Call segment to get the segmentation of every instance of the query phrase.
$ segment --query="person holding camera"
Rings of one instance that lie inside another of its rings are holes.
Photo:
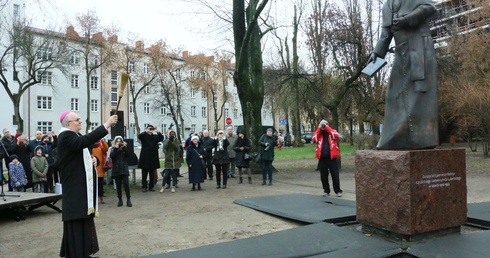
[[[182,160],[180,148],[181,148],[181,144],[179,140],[176,136],[176,132],[173,130],[168,130],[168,140],[164,141],[163,147],[166,151],[165,152],[164,174],[163,177],[162,186],[160,190],[161,193],[164,192],[166,182],[170,188],[170,177],[172,180],[172,185],[171,192],[174,193],[178,183],[177,178],[179,175],[179,170],[181,166]]]
[[[269,180],[269,186],[273,185],[272,184],[272,175],[273,169],[272,164],[275,156],[274,151],[274,147],[277,143],[277,141],[273,135],[273,128],[268,128],[265,134],[261,136],[259,140],[259,144],[262,149],[261,153],[262,171],[262,176],[263,180],[262,185],[266,185],[267,176]]]
[[[224,131],[219,130],[213,143],[214,149],[214,154],[213,163],[216,169],[216,177],[217,189],[226,189],[227,187],[228,176],[228,172],[230,161],[227,148],[230,144],[228,140],[225,135]],[[223,179],[221,182],[221,175]]]
[[[164,140],[163,134],[158,131],[157,128],[152,125],[148,125],[146,128],[146,131],[138,135],[141,145],[141,150],[138,165],[142,172],[142,191],[145,192],[150,191],[154,191],[155,176],[154,171],[160,167],[159,157],[158,152],[159,147],[158,143]],[[149,184],[147,179],[149,176]]]
[[[127,148],[127,144],[121,136],[116,136],[112,142],[112,147],[111,151],[109,155],[112,160],[112,178],[115,179],[116,186],[118,199],[118,203],[117,206],[120,207],[123,205],[122,196],[122,185],[124,188],[127,200],[127,207],[132,207],[129,183],[129,175],[128,160],[130,156],[130,152]]]
[[[315,132],[312,138],[312,141],[317,143],[316,152],[316,157],[319,161],[318,165],[320,170],[321,180],[324,191],[324,196],[330,195],[330,188],[328,180],[329,171],[332,177],[333,187],[334,191],[338,197],[342,197],[342,191],[340,188],[340,184],[338,164],[338,158],[340,158],[340,151],[338,144],[339,133],[328,125],[328,122],[325,120],[321,120],[318,128]]]

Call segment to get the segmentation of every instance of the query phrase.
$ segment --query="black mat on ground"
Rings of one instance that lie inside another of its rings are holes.
[[[468,204],[468,213],[467,215],[468,223],[479,225],[485,227],[490,227],[490,202],[485,202],[481,203],[474,203]]]
[[[353,258],[360,257],[388,257],[400,253],[400,249],[396,244],[371,237],[366,237],[362,233],[326,223],[318,223],[292,229],[260,236],[200,247],[149,256],[146,257],[184,258],[193,257],[207,258],[205,257],[216,258],[269,257],[344,257],[349,257]]]
[[[481,231],[467,234],[456,234],[443,237],[428,241],[424,243],[414,244],[408,249],[408,253],[416,256],[417,257],[431,258],[436,257],[453,258],[472,257],[470,258],[490,257],[490,231]]]
[[[307,223],[313,223],[324,222],[335,223],[355,220],[356,210],[355,202],[336,197],[325,197],[306,194],[294,193],[296,194],[290,194],[239,199],[234,201],[234,203],[258,210],[267,213]]]

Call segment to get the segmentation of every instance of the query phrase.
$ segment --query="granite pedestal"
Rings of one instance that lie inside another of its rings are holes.
[[[357,221],[369,231],[380,231],[394,234],[411,241],[415,237],[440,232],[448,232],[459,230],[460,226],[465,224],[467,219],[467,195],[465,161],[465,149],[434,149],[432,150],[395,151],[357,151],[355,162],[356,168],[355,177],[356,185]]]

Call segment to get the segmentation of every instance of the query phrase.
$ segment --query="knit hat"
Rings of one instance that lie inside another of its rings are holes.
[[[328,125],[328,121],[327,121],[323,119],[324,120],[321,120],[320,124],[324,124]]]
[[[14,154],[12,155],[10,155],[10,160],[13,161],[15,159],[19,160],[18,156]]]
[[[191,141],[193,141],[195,139],[199,140],[199,137],[194,135],[194,136],[191,137]]]
[[[44,147],[42,146],[38,146],[40,145],[36,146],[34,150],[34,155],[36,153],[38,149],[41,149],[42,152],[44,152]]]
[[[267,131],[269,131],[273,132],[273,129],[272,128],[268,128]]]

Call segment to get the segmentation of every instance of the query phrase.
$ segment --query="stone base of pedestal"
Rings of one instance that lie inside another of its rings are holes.
[[[412,239],[417,235],[456,230],[467,221],[467,199],[465,149],[435,149],[433,150],[397,151],[357,151],[355,160],[356,170],[355,176],[356,186],[357,221],[367,229],[374,229],[395,234],[406,240]]]

